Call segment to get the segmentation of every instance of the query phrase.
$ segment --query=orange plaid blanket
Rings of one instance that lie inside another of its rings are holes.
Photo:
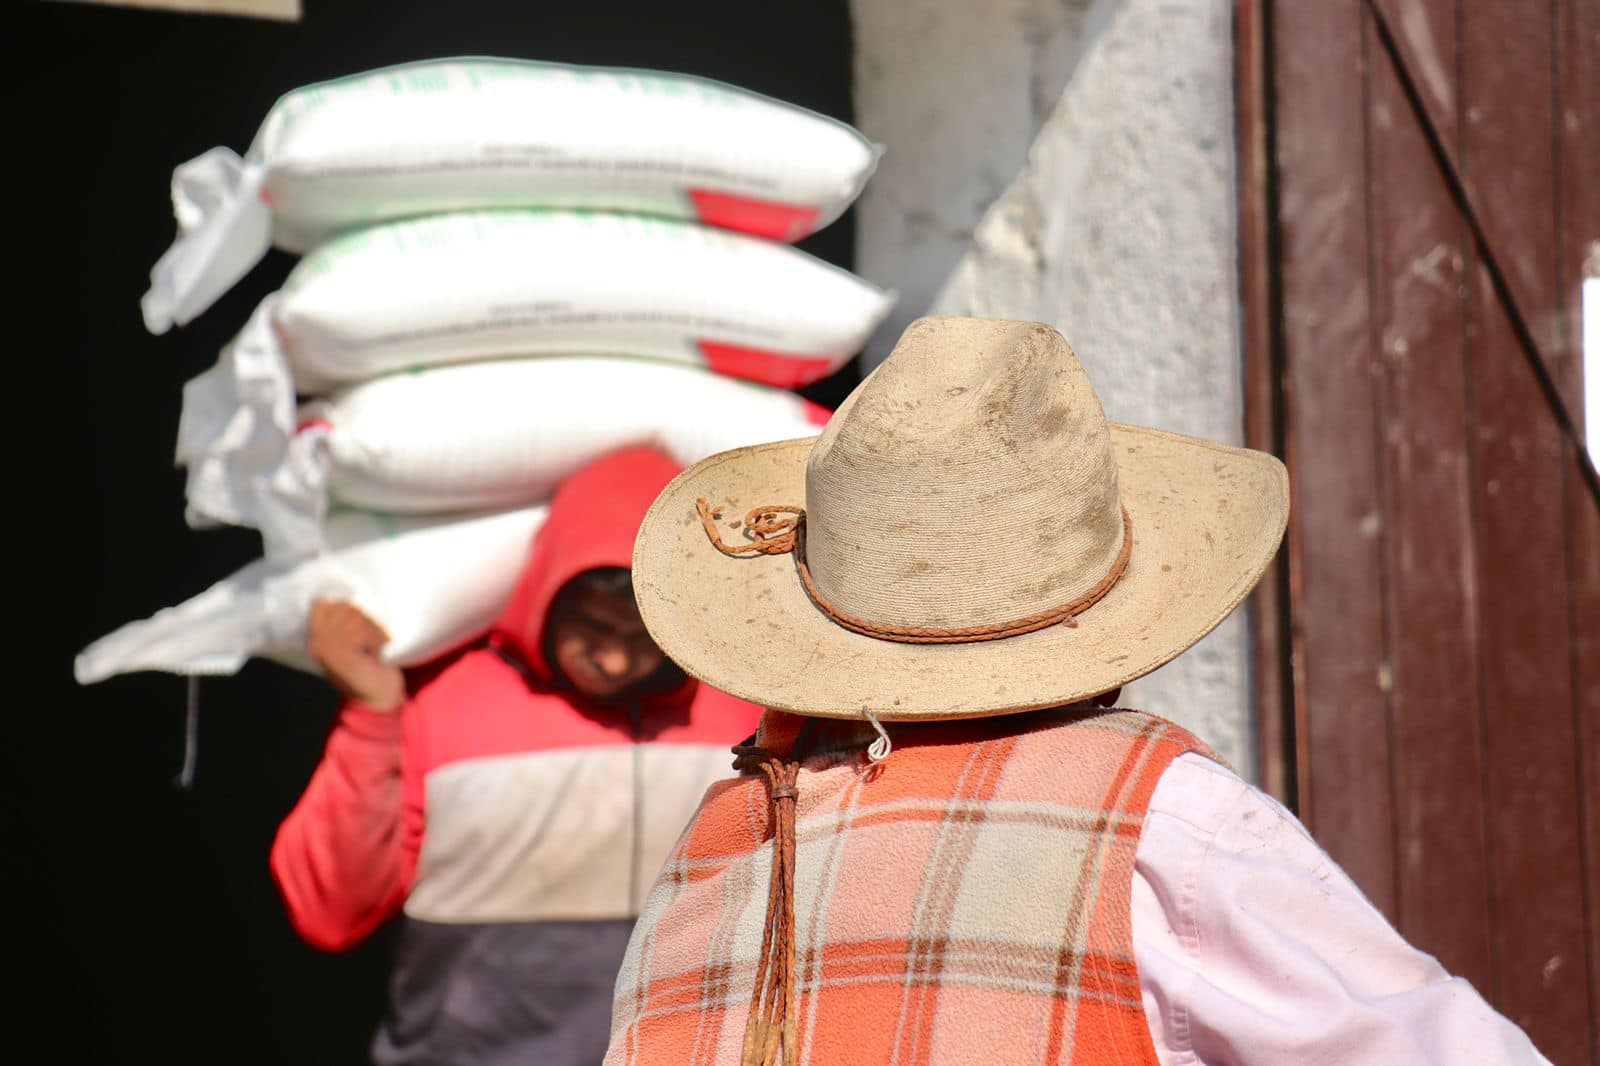
[[[819,724],[800,740],[795,909],[796,1063],[991,1064],[1155,1064],[1156,1057],[1144,1016],[1132,946],[1130,887],[1143,815],[1159,777],[1176,756],[1206,747],[1173,723],[1134,710],[1089,713],[1060,711],[894,728],[894,752],[881,765],[868,764],[859,730]],[[619,975],[607,1065],[702,1066],[739,1063],[760,942],[771,867],[768,798],[763,780],[746,776],[713,786],[659,877],[647,901]],[[800,720],[768,711],[760,743],[785,751]]]

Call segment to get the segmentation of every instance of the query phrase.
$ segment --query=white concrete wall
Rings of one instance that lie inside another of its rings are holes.
[[[888,149],[858,213],[858,271],[903,293],[898,320],[869,353],[881,358],[904,322],[928,311],[1047,321],[1066,334],[1093,379],[1110,418],[1232,443],[1242,441],[1241,359],[1238,338],[1231,79],[1231,13],[1227,0],[855,0],[857,119],[864,131]],[[1166,715],[1194,729],[1244,774],[1254,772],[1245,617],[1238,611],[1220,629],[1172,664],[1129,687],[1123,703]]]
[[[851,0],[857,54],[854,63],[856,126],[888,149],[857,208],[857,272],[899,291],[900,302],[868,347],[868,362],[874,365],[890,350],[908,321],[924,313],[972,242],[978,222],[1022,170],[1032,141],[1058,99],[1083,43],[1116,5],[1116,0]]]

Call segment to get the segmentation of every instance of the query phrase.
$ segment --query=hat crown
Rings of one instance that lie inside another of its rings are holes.
[[[853,392],[811,451],[806,470],[806,559],[818,590],[840,611],[886,626],[958,628],[1007,622],[1067,604],[1104,579],[1122,549],[1124,533],[1115,458],[1104,412],[1078,360],[1063,336],[1045,324],[936,316],[912,323],[885,362]]]

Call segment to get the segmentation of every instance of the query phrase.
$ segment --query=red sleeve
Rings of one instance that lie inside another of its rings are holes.
[[[311,945],[330,952],[349,949],[362,941],[400,909],[411,887],[421,840],[421,811],[406,813],[403,782],[402,721],[410,703],[395,712],[378,711],[347,701],[340,709],[320,763],[300,800],[279,828],[271,853],[271,869],[295,928]]]

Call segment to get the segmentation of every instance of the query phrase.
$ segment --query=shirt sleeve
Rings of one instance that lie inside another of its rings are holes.
[[[279,828],[269,862],[293,926],[312,945],[327,951],[343,951],[361,942],[400,909],[409,891],[421,842],[416,820],[407,816],[403,784],[402,725],[406,707],[389,713],[348,701],[340,708],[321,760],[301,798]]]
[[[1158,782],[1140,840],[1132,889],[1133,940],[1145,1010],[1161,1063],[1241,1066],[1315,1064],[1477,1064],[1481,1066],[1549,1066],[1522,1031],[1492,1009],[1465,979],[1451,977],[1434,958],[1409,946],[1286,809],[1212,760],[1189,753],[1177,759]]]

